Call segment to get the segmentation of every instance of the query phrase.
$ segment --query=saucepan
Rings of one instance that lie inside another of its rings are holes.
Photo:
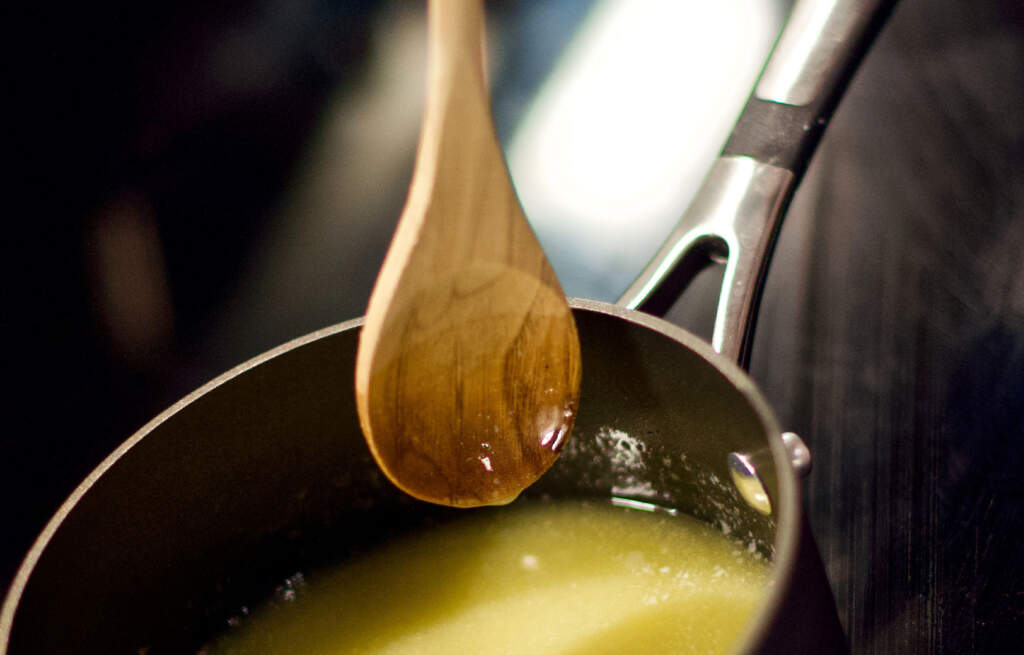
[[[745,372],[756,309],[769,258],[785,208],[850,75],[894,3],[886,0],[799,1],[729,141],[674,234],[618,304],[581,300],[572,301],[581,341],[584,374],[578,418],[571,442],[554,467],[525,495],[600,498],[671,508],[723,527],[772,559],[774,581],[742,640],[740,652],[845,652],[845,640],[822,564],[802,510],[800,475],[809,467],[809,455],[798,437],[782,431],[765,399]],[[71,652],[132,653],[193,652],[243,606],[268,595],[290,574],[366,550],[397,535],[452,520],[463,511],[415,502],[391,486],[377,469],[361,434],[354,404],[353,371],[361,320],[355,319],[290,342],[233,369],[182,399],[133,435],[92,472],[58,510],[26,556],[0,610],[0,653],[12,655]],[[711,345],[656,316],[669,307],[696,270],[719,257],[727,261]],[[626,440],[632,456],[619,456]]]

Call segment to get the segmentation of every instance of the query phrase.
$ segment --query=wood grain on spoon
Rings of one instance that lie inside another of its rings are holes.
[[[461,507],[509,502],[550,467],[568,438],[577,407],[581,369],[578,336],[565,296],[520,208],[493,127],[483,65],[483,10],[478,0],[435,0],[428,7],[428,90],[416,167],[407,202],[370,299],[356,364],[356,398],[361,424],[372,453],[387,476],[399,487],[418,499]]]

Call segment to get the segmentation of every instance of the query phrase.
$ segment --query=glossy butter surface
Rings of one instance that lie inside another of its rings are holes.
[[[455,523],[392,545],[368,557],[296,580],[271,604],[242,619],[225,637],[201,651],[208,655],[258,653],[266,655],[301,654],[559,653],[566,654],[625,653],[729,653],[765,592],[769,566],[744,546],[692,519],[594,504],[559,502],[480,510]]]

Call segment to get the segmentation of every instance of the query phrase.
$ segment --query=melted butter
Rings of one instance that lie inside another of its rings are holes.
[[[688,517],[649,514],[601,505],[563,502],[478,511],[455,523],[392,545],[368,557],[310,577],[290,600],[260,609],[232,631],[200,652],[208,654],[331,654],[554,653],[578,655],[608,653],[727,653],[735,645],[768,585],[768,565],[720,533]]]

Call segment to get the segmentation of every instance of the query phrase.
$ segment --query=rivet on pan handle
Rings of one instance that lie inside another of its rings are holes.
[[[798,0],[752,95],[745,106],[727,142],[686,213],[652,261],[618,301],[620,305],[663,316],[699,271],[714,261],[725,261],[726,265],[712,340],[714,350],[747,368],[759,300],[772,250],[788,203],[853,72],[894,5],[896,0]]]
[[[766,465],[770,459],[770,453],[766,450],[761,450],[754,453],[732,452],[727,455],[727,462],[734,485],[746,503],[762,514],[769,515],[773,512],[771,499],[757,469]],[[811,453],[801,438],[793,432],[783,432],[781,438],[789,457],[792,468],[801,478],[806,478],[811,468]]]

